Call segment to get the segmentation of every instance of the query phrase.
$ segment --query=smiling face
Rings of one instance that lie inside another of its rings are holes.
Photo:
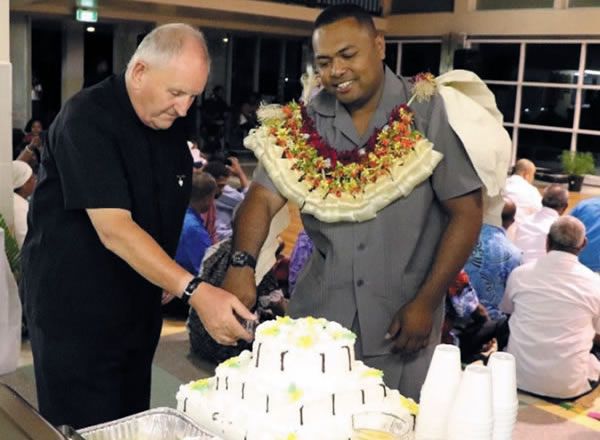
[[[385,43],[383,37],[367,27],[362,25],[355,18],[346,18],[318,28],[313,34],[313,47],[315,55],[315,61],[323,87],[349,109],[351,113],[366,106],[376,107],[383,89],[384,79],[384,71],[382,61],[385,56]]]
[[[208,73],[208,68],[202,47],[196,42],[190,39],[185,44],[180,53],[172,58],[163,65],[150,65],[142,60],[138,60],[134,66],[128,79],[127,87],[132,104],[138,116],[144,124],[154,129],[168,129],[172,125],[176,118],[185,116],[195,97],[203,91],[207,81]]]

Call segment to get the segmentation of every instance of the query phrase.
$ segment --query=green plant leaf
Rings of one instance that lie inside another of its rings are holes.
[[[591,152],[573,152],[564,150],[561,155],[561,161],[563,170],[566,174],[582,176],[582,175],[595,173],[595,162],[594,157]]]
[[[10,268],[14,275],[16,280],[19,281],[20,277],[21,264],[20,263],[20,250],[16,239],[12,233],[9,229],[3,216],[0,213],[0,229],[4,229],[5,243],[5,250],[9,264]]]

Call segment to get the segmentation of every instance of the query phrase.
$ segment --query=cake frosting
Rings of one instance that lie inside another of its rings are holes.
[[[416,403],[384,385],[382,371],[369,367],[355,359],[354,346],[356,336],[352,332],[335,322],[310,317],[298,319],[286,317],[262,323],[257,329],[251,353],[247,350],[219,365],[213,377],[194,381],[180,387],[177,397],[177,408],[190,416],[203,426],[226,440],[303,440],[307,439],[342,440],[350,439],[352,434],[352,414],[373,411],[392,414],[404,420],[412,427]]]

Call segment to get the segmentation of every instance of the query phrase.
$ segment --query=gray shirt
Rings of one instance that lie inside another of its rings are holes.
[[[363,353],[366,357],[389,353],[390,344],[384,337],[394,315],[402,305],[413,299],[431,267],[438,244],[447,224],[447,217],[440,202],[468,193],[482,186],[461,142],[449,125],[442,98],[437,95],[427,102],[412,104],[416,126],[444,156],[430,178],[419,185],[406,197],[401,198],[379,211],[376,218],[362,223],[323,223],[311,215],[302,214],[303,225],[315,246],[315,251],[298,280],[289,311],[292,316],[310,315],[336,321],[351,329],[357,312]],[[369,127],[363,136],[358,136],[349,112],[331,95],[322,90],[310,103],[308,113],[315,121],[317,130],[328,143],[338,150],[348,150],[364,146],[375,129],[384,126],[393,107],[407,102],[410,97],[410,83],[405,79],[399,78],[386,68],[384,90],[380,103],[370,122]],[[277,191],[263,167],[259,165],[254,176],[254,181],[272,190]],[[443,310],[440,306],[436,321],[441,321]]]

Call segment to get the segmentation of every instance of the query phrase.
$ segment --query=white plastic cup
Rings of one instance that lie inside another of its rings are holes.
[[[508,353],[502,352],[496,352],[491,355],[488,364],[492,374],[493,404],[495,409],[501,408],[512,409],[518,406],[515,359],[514,356]]]
[[[486,367],[478,365],[470,365],[464,370],[450,417],[450,420],[457,420],[465,418],[477,424],[484,425],[490,424],[493,420],[492,403],[492,387],[490,370]]]
[[[454,384],[460,382],[461,370],[460,351],[457,346],[446,344],[440,344],[436,346],[423,386],[424,388],[437,389],[449,381]]]

